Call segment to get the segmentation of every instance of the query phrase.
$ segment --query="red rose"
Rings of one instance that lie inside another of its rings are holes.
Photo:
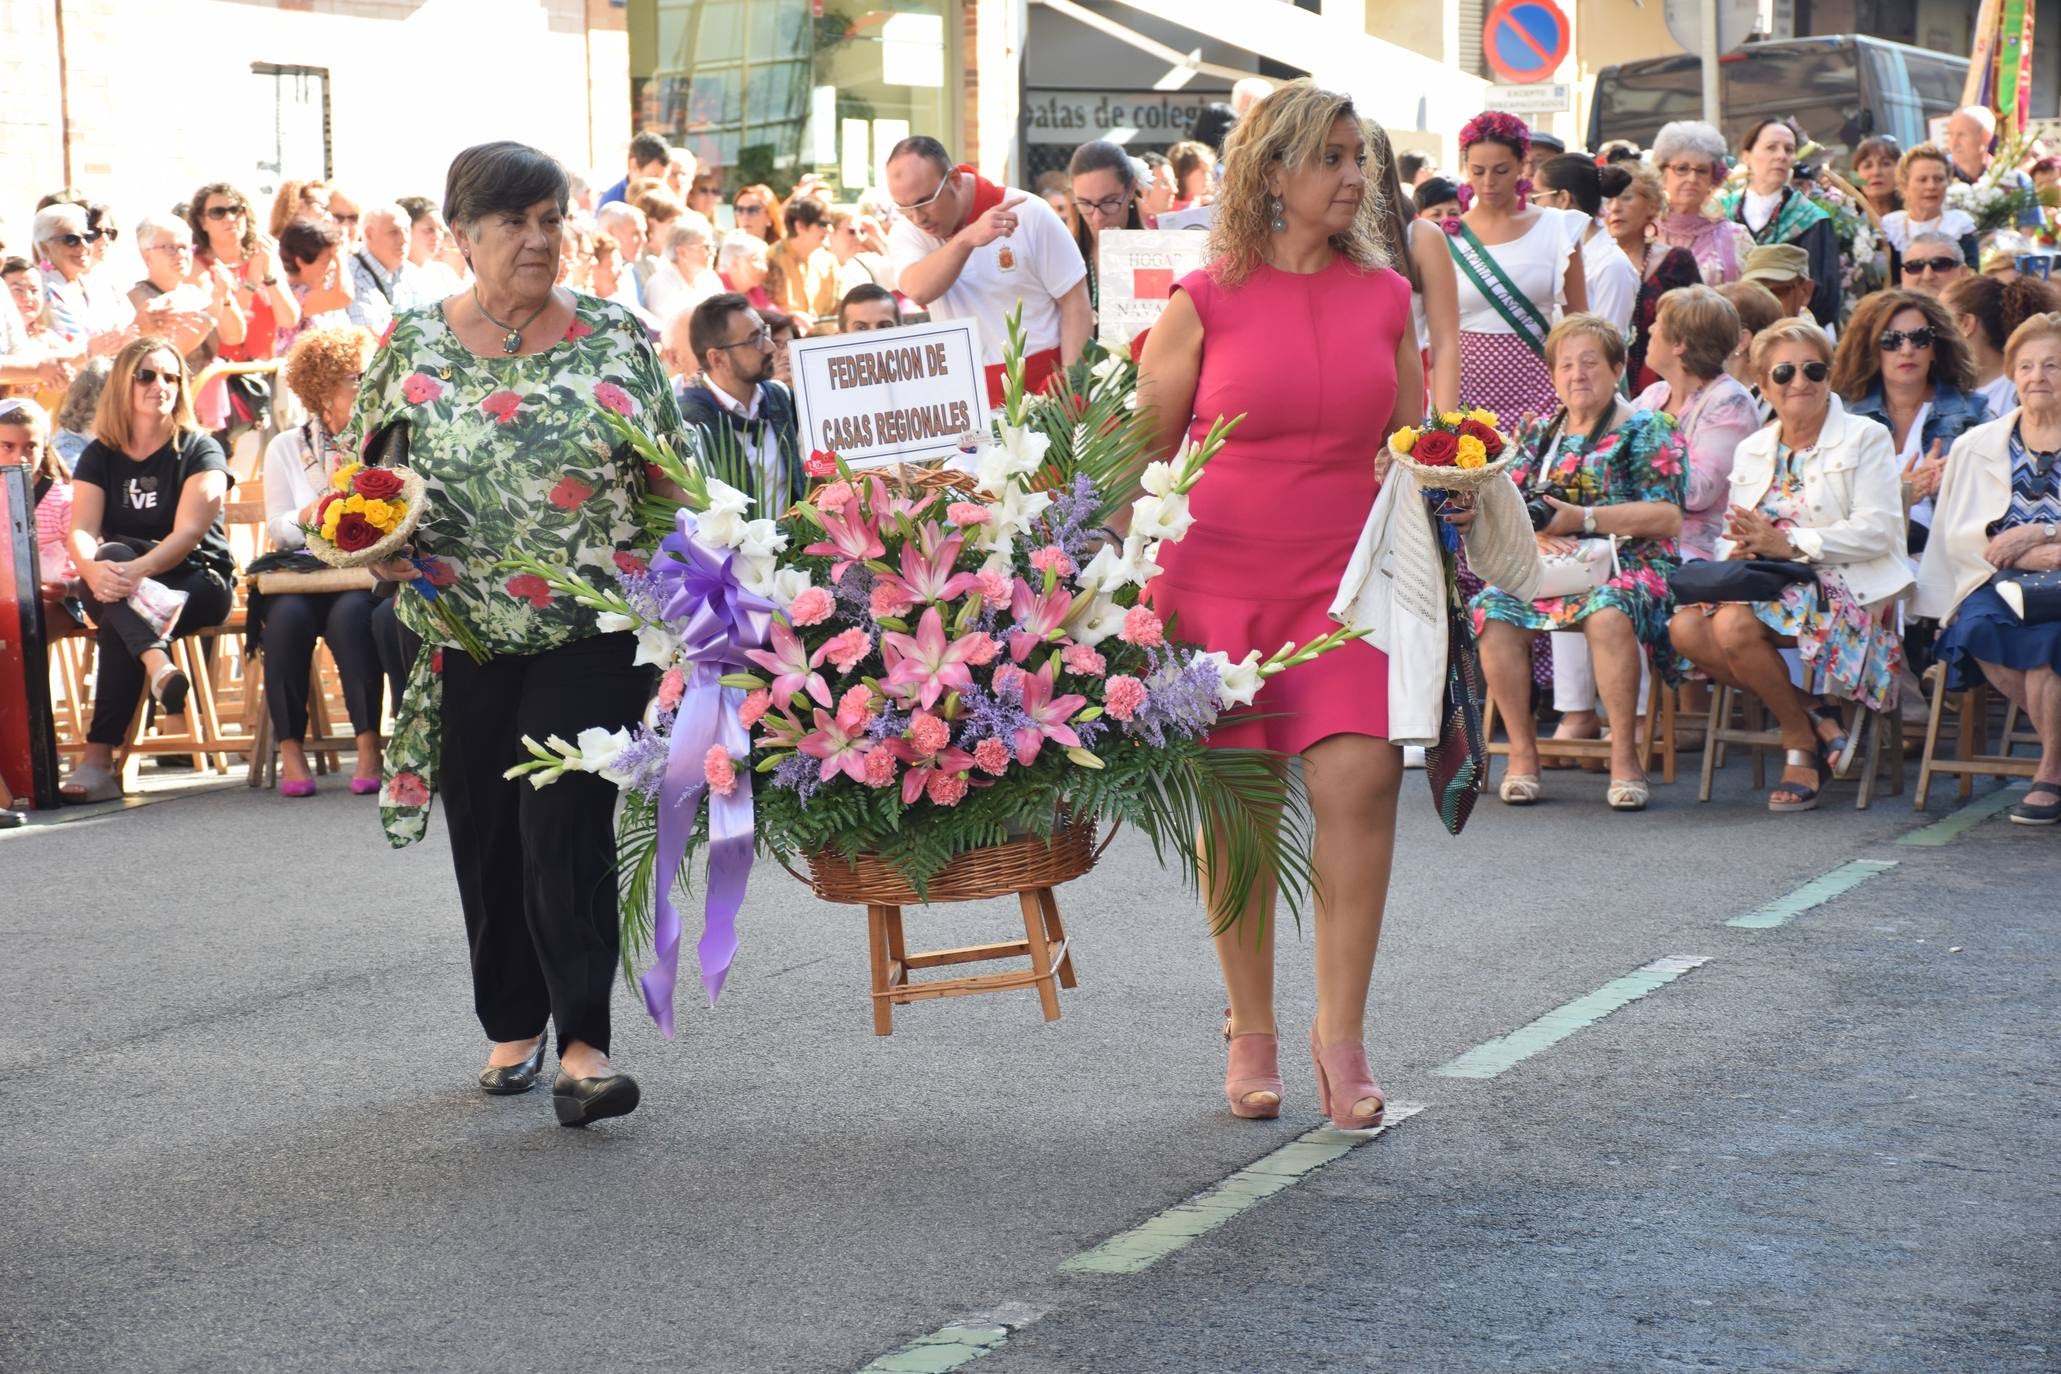
[[[1410,458],[1422,466],[1449,466],[1454,463],[1458,452],[1456,434],[1441,430],[1428,430],[1420,435],[1410,453]]]
[[[1504,446],[1502,438],[1496,430],[1470,418],[1460,424],[1460,435],[1475,437],[1483,444],[1487,458],[1493,461],[1500,455]]]
[[[399,495],[403,488],[403,480],[387,468],[363,468],[353,476],[353,491],[368,500],[389,500]]]
[[[383,537],[382,533],[359,513],[352,512],[344,514],[338,523],[333,542],[338,549],[345,552],[357,552],[370,548]]]
[[[816,478],[828,478],[837,472],[837,458],[835,452],[824,450],[814,450],[804,462],[805,475]]]
[[[331,504],[344,499],[343,493],[331,491],[319,501],[314,511],[311,524],[318,528],[322,525],[326,511]]]

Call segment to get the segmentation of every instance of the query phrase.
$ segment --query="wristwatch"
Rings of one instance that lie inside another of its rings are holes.
[[[1583,507],[1582,528],[1583,536],[1593,536],[1597,533],[1595,519],[1596,512],[1593,506]]]
[[[260,279],[260,284],[266,287],[271,287],[277,285],[279,279],[275,276],[267,276]]]
[[[2061,537],[2061,528],[2057,528],[2056,522],[2049,520],[2042,525],[2043,539],[2047,542],[2054,542]]]

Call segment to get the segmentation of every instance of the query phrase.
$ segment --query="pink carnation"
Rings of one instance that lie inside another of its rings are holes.
[[[829,618],[835,607],[834,599],[826,589],[811,587],[798,594],[788,608],[788,616],[791,623],[797,627],[817,624]]]
[[[1119,637],[1123,641],[1144,648],[1159,648],[1164,642],[1164,626],[1162,620],[1147,606],[1135,606],[1126,613]]]
[[[927,712],[918,712],[912,721],[909,732],[909,741],[918,755],[926,757],[933,755],[948,745],[950,740],[950,727],[940,718]]]
[[[840,697],[836,709],[836,719],[839,726],[848,733],[857,729],[872,718],[874,700],[872,690],[863,683],[849,689]]]
[[[914,603],[901,584],[882,580],[872,587],[870,607],[873,618],[901,617],[913,609]]]
[[[1120,721],[1130,722],[1145,701],[1147,694],[1144,684],[1134,677],[1125,674],[1110,678],[1105,684],[1104,699],[1108,715]]]
[[[978,573],[980,595],[985,606],[991,609],[1007,608],[1011,603],[1013,595],[1013,580],[999,571],[984,569]]]
[[[968,634],[961,642],[967,644],[967,653],[964,661],[971,666],[983,666],[994,661],[999,655],[1001,647],[999,642],[992,636],[976,631]]]
[[[1107,664],[1103,656],[1089,645],[1073,644],[1062,652],[1062,662],[1068,671],[1085,676],[1099,676],[1106,672]]]
[[[871,640],[865,631],[855,628],[842,632],[827,642],[819,652],[842,673],[849,673],[871,650]]]
[[[955,525],[963,529],[990,523],[992,518],[991,512],[984,506],[973,502],[954,502],[947,507],[946,516]]]
[[[997,693],[1007,690],[1014,684],[1020,689],[1022,681],[1026,675],[1023,670],[1012,663],[1005,663],[995,670],[993,677],[993,686]]]
[[[990,737],[979,741],[972,753],[976,768],[991,775],[1000,775],[1005,771],[1010,760],[1009,750],[1000,738]]]
[[[1073,575],[1075,568],[1074,563],[1058,545],[1047,545],[1032,553],[1029,560],[1032,568],[1041,573],[1052,571],[1061,577]]]
[[[966,796],[970,785],[968,779],[959,775],[933,771],[928,781],[927,791],[930,801],[941,807],[955,806]]]
[[[766,714],[771,705],[771,695],[769,689],[760,689],[749,692],[740,707],[739,714],[741,724],[747,729],[753,728]]]
[[[854,494],[852,486],[846,481],[841,480],[828,483],[816,493],[815,502],[819,510],[837,512],[852,501]]]
[[[685,677],[683,670],[677,667],[667,670],[661,679],[657,699],[662,710],[670,711],[678,706],[683,697]]]
[[[722,744],[711,745],[704,760],[704,773],[711,792],[717,796],[730,797],[736,789],[737,779],[734,761]]]
[[[897,761],[891,752],[884,748],[874,748],[865,755],[863,766],[866,785],[873,788],[884,788],[892,784],[895,778]]]

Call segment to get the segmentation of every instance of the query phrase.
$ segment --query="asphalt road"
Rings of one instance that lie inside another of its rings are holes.
[[[0,1371],[851,1370],[926,1367],[907,1343],[947,1325],[997,1319],[1011,1334],[968,1367],[982,1374],[1088,1370],[1670,1370],[2005,1371],[2061,1369],[2061,1148],[2055,1145],[2061,834],[1986,820],[1937,848],[1895,842],[1959,805],[1945,787],[1922,818],[1903,796],[1796,817],[1769,816],[1736,763],[1708,807],[1686,777],[1642,816],[1605,812],[1600,778],[1549,773],[1552,801],[1526,814],[1486,802],[1462,841],[1445,838],[1412,774],[1370,1040],[1390,1095],[1422,1111],[1135,1276],[1063,1274],[1063,1261],[1205,1189],[1319,1124],[1307,1058],[1284,1051],[1288,1107],[1280,1123],[1234,1122],[1221,1107],[1220,993],[1197,906],[1126,836],[1091,877],[1062,890],[1082,979],[1048,1027],[1028,991],[904,1007],[891,1039],[869,1034],[862,919],[761,866],[743,922],[744,948],[720,1009],[684,1005],[678,1040],[662,1042],[628,992],[618,996],[618,1058],[646,1087],[639,1113],[583,1132],[556,1127],[546,1094],[489,1100],[471,1084],[484,1049],[470,1012],[461,927],[440,825],[413,851],[385,851],[369,803],[332,789],[304,804],[228,788],[0,838]],[[1655,960],[1677,954],[1709,961],[1484,1081],[1433,1070]],[[1771,930],[1724,924],[1858,858],[1896,864]],[[912,912],[912,943],[965,943],[1006,933],[1014,905]],[[1281,952],[1283,1042],[1296,1045],[1313,1007],[1309,943],[1289,937]]]

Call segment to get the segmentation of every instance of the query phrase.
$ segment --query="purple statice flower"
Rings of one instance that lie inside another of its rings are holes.
[[[1182,650],[1167,646],[1146,652],[1151,671],[1145,679],[1147,698],[1126,729],[1155,747],[1162,747],[1169,738],[1194,737],[1206,732],[1217,722],[1219,674],[1214,661],[1197,653],[1184,659]]]
[[[959,729],[958,745],[970,751],[983,739],[997,737],[1007,743],[1013,739],[1015,730],[1037,727],[1037,723],[1022,709],[1020,689],[1011,687],[994,694],[978,685],[961,693],[962,716]]]
[[[1100,504],[1100,495],[1091,478],[1084,474],[1077,474],[1071,489],[1064,493],[1055,493],[1053,502],[1033,523],[1033,533],[1042,544],[1057,544],[1077,566],[1083,566],[1092,555],[1100,538],[1100,531],[1090,524]]]
[[[876,577],[871,570],[854,563],[846,572],[844,577],[830,588],[838,604],[837,619],[846,624],[868,626],[872,625],[871,596]]]
[[[910,714],[899,709],[893,702],[889,702],[867,728],[868,737],[875,740],[881,740],[900,737],[908,730],[912,718]]]
[[[656,623],[663,619],[663,606],[654,589],[653,579],[649,573],[619,571],[617,575],[618,589],[630,608],[630,614],[642,623]]]
[[[774,785],[787,788],[796,792],[800,800],[806,801],[821,784],[820,765],[818,760],[796,752],[782,761],[772,772],[771,779]]]
[[[648,797],[656,797],[662,782],[670,749],[669,735],[657,732],[640,723],[632,730],[630,743],[618,757],[616,767],[631,778],[628,789],[637,791]]]

